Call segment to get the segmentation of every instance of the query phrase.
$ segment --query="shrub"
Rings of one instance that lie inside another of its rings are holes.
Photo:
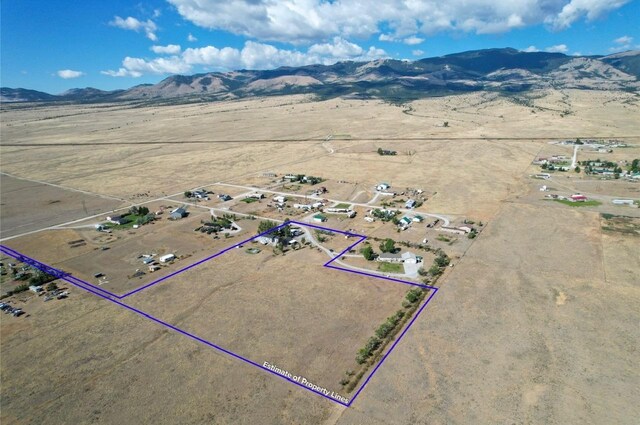
[[[405,298],[411,303],[414,303],[420,299],[423,293],[421,289],[417,288],[411,290],[407,293]]]
[[[443,253],[441,255],[437,257],[434,261],[437,266],[440,267],[446,267],[450,262],[450,261],[447,255]]]

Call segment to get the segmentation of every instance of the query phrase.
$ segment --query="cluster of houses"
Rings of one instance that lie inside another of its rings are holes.
[[[286,180],[290,182],[297,182],[314,185],[323,181],[321,177],[310,176],[302,174],[287,174],[283,176],[283,180]]]
[[[324,203],[320,201],[318,201],[308,204],[301,204],[297,203],[293,204],[293,208],[298,209],[300,209],[304,211],[309,211],[309,210],[322,208],[324,205]]]
[[[209,193],[206,191],[202,189],[197,189],[192,192],[192,197],[197,198],[195,199],[209,200]]]
[[[355,211],[350,208],[340,208],[330,207],[328,208],[324,208],[323,212],[330,214],[340,214],[345,215],[349,218],[351,218],[355,217],[356,213]]]
[[[292,246],[298,244],[300,244],[299,237],[304,234],[304,230],[298,226],[288,225],[288,236],[282,236],[275,234],[269,234],[261,236],[255,239],[255,241],[263,245],[277,246],[280,242],[285,246]]]
[[[168,264],[177,259],[176,254],[171,253],[160,256],[157,262],[154,258],[156,254],[144,254],[140,256],[142,263],[148,267],[149,272],[155,272],[161,268],[158,262],[161,264]]]
[[[534,165],[540,165],[544,169],[564,171],[569,171],[570,169],[569,164],[571,163],[571,159],[566,156],[562,155],[554,155],[550,157],[540,157],[536,158],[533,162]]]
[[[577,193],[567,197],[560,195],[554,194],[550,194],[546,195],[546,197],[552,199],[569,201],[576,202],[583,202],[588,201],[588,197],[582,194]]]

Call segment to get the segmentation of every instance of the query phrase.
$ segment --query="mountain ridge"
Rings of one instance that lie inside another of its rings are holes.
[[[268,70],[242,70],[226,72],[213,72],[190,75],[172,75],[155,84],[141,84],[125,90],[105,91],[89,87],[82,89],[72,89],[58,95],[20,88],[16,89],[4,87],[0,89],[0,101],[5,102],[75,102],[150,101],[169,102],[222,100],[261,96],[296,94],[314,94],[321,98],[341,96],[353,96],[361,98],[380,98],[390,100],[410,100],[430,96],[482,90],[513,92],[550,88],[601,90],[623,90],[640,92],[640,51],[628,51],[605,56],[570,56],[560,53],[538,52],[524,52],[509,48],[497,48],[462,52],[412,61],[382,59],[366,62],[343,61],[330,65],[313,64],[296,67],[285,66]]]

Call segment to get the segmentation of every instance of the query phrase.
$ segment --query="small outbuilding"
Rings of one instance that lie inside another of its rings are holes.
[[[313,216],[313,221],[318,222],[323,222],[327,221],[327,219],[324,215],[320,214],[317,214]]]
[[[159,261],[162,263],[166,263],[172,261],[177,258],[176,257],[175,254],[167,254],[160,257],[159,256]]]

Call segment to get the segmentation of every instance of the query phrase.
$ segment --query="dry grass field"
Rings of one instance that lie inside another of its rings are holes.
[[[242,249],[234,249],[211,261],[149,288],[126,299],[127,303],[143,311],[260,364],[267,361],[296,375],[301,375],[316,384],[349,398],[339,383],[346,371],[356,369],[355,354],[384,320],[400,309],[402,300],[409,287],[401,284],[352,274],[322,267],[327,258],[325,254],[308,248],[277,256],[266,250],[254,255],[248,254]]]
[[[636,358],[640,343],[639,236],[623,224],[610,223],[600,213],[640,217],[640,209],[610,205],[614,197],[638,198],[639,183],[596,180],[569,171],[546,182],[529,178],[541,168],[530,163],[538,156],[558,153],[571,156],[571,147],[550,145],[551,139],[620,138],[636,147],[615,150],[608,156],[618,161],[640,157],[640,105],[631,93],[551,90],[508,97],[482,93],[426,99],[398,107],[380,101],[332,100],[317,102],[302,96],[158,107],[131,108],[127,104],[25,107],[3,105],[0,114],[0,168],[12,176],[60,185],[41,187],[2,175],[0,223],[2,242],[42,261],[78,268],[103,240],[72,249],[67,242],[97,231],[78,227],[19,235],[98,214],[99,219],[130,203],[183,202],[182,192],[200,187],[237,196],[251,191],[222,183],[284,190],[263,173],[301,173],[327,178],[328,198],[363,203],[373,200],[373,185],[386,180],[394,189],[421,188],[428,198],[419,211],[445,215],[458,225],[464,218],[487,223],[473,242],[463,237],[451,244],[435,240],[438,233],[422,225],[398,234],[392,226],[363,221],[364,206],[353,221],[330,218],[326,226],[415,242],[425,238],[451,255],[454,263],[438,282],[439,292],[350,408],[339,406],[154,323],[130,311],[71,286],[69,299],[46,302],[28,291],[13,301],[29,314],[19,318],[0,316],[1,420],[3,424],[80,423],[360,424],[637,423],[640,380]],[[134,305],[261,359],[313,376],[332,389],[374,327],[397,308],[405,288],[362,281],[355,275],[339,272],[326,282],[327,270],[306,260],[327,255],[307,249],[275,258],[267,250],[253,257],[234,249],[238,261],[208,265],[131,298]],[[577,208],[544,199],[541,183],[564,195],[578,191],[603,202],[602,206]],[[262,204],[222,203],[214,196],[202,206],[276,216]],[[137,253],[143,246],[125,237],[112,243]],[[147,233],[144,246],[154,243],[154,226],[138,229]],[[397,150],[398,156],[384,157],[375,153],[378,148]],[[297,257],[304,266],[286,274]],[[579,152],[579,161],[598,154]],[[184,231],[196,238],[187,220]],[[292,335],[301,337],[288,351]],[[348,241],[336,237],[336,249]]]

